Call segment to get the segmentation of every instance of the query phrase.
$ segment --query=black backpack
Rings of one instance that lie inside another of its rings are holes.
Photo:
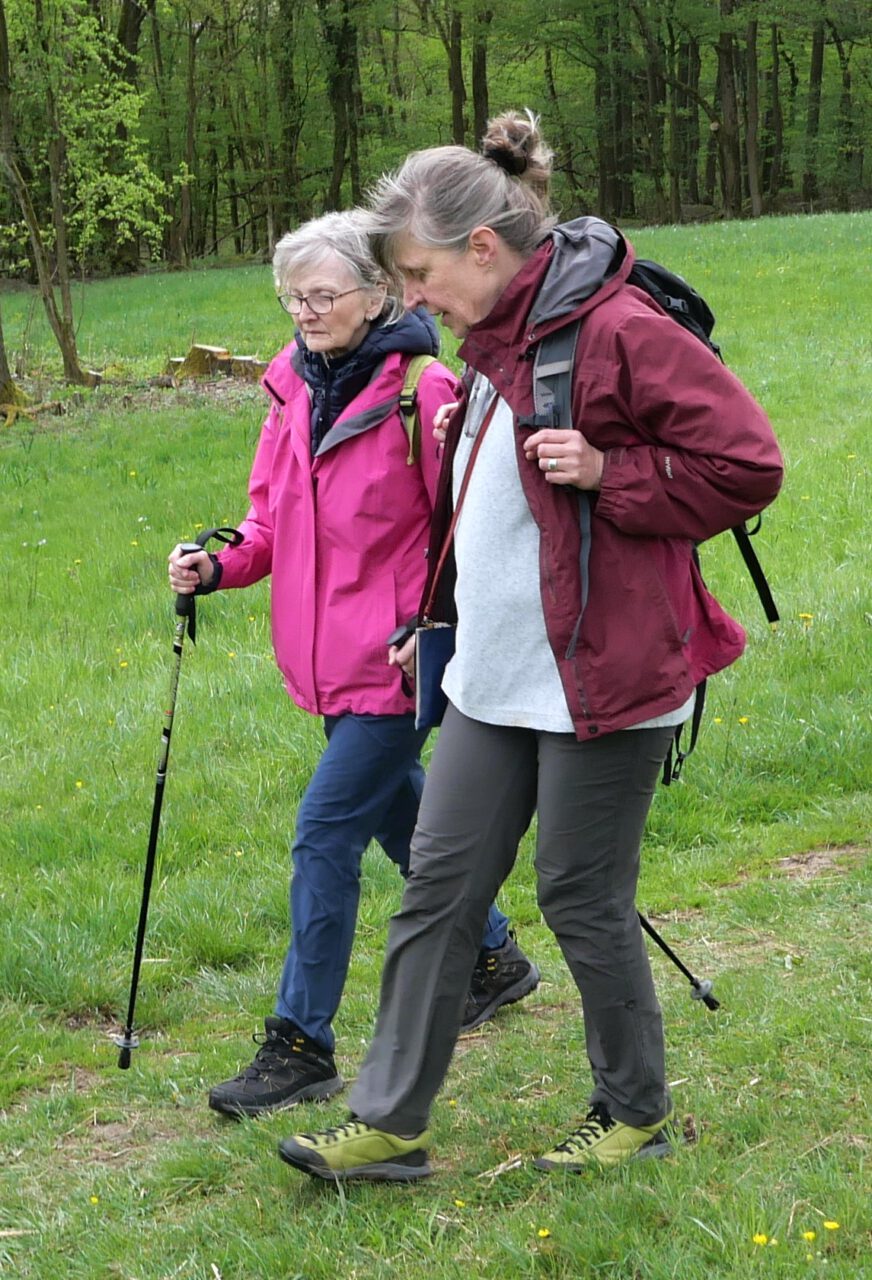
[[[538,428],[571,426],[571,391],[574,360],[581,321],[577,320],[547,336],[538,345],[534,363],[534,416],[523,419],[523,425]],[[627,282],[641,289],[654,299],[666,314],[701,341],[723,363],[719,345],[710,338],[716,319],[705,299],[682,278],[656,262],[641,259],[636,261],[627,278]],[[780,618],[770,588],[751,541],[760,528],[763,517],[759,516],[751,529],[744,523],[733,528],[732,532],[755,586],[768,621],[774,630]],[[680,777],[684,762],[696,745],[705,703],[706,683],[704,679],[697,687],[691,720],[690,739],[686,751],[681,749],[682,726],[678,727],[664,765],[662,780],[666,785]],[[583,532],[589,532],[589,496],[580,494],[580,514]],[[583,539],[582,555],[586,561],[588,552]],[[699,555],[694,547],[694,557],[699,568]],[[582,580],[586,580],[586,568],[583,564]]]

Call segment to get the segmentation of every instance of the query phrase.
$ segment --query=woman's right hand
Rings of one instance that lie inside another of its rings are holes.
[[[401,646],[390,645],[388,656],[388,664],[399,666],[408,679],[414,680],[415,666],[414,658],[416,643],[414,632]]]
[[[214,575],[215,570],[210,556],[205,550],[184,553],[180,543],[170,553],[168,559],[169,586],[174,593],[183,595],[192,594],[199,584],[208,586]]]

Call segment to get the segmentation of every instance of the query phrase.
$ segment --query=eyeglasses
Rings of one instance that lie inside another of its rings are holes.
[[[359,286],[336,294],[320,291],[305,295],[290,293],[278,295],[278,300],[283,309],[291,315],[296,316],[300,314],[304,304],[308,306],[309,310],[316,315],[326,315],[332,311],[336,300],[343,297],[366,288],[366,286]]]

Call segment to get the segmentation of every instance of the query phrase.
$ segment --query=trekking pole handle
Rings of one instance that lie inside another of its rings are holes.
[[[181,617],[189,617],[194,607],[195,596],[193,592],[188,594],[175,594],[175,613]],[[180,545],[181,554],[188,554],[204,550],[203,545],[197,542],[185,542]]]

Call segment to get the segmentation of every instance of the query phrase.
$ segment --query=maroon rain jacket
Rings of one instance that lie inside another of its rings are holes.
[[[525,496],[540,531],[541,594],[545,621],[578,739],[583,740],[618,730],[680,707],[701,679],[726,667],[742,654],[746,634],[707,591],[693,558],[693,546],[758,514],[777,495],[784,472],[780,452],[765,412],[733,374],[703,344],[663,312],[644,291],[624,283],[635,259],[631,245],[613,227],[593,217],[558,226],[510,283],[486,319],[471,328],[459,352],[469,367],[486,375],[513,410],[519,471]],[[588,556],[582,556],[578,493],[574,488],[548,485],[540,471],[525,460],[523,419],[533,414],[533,356],[541,336],[583,317],[577,346],[572,401],[572,422],[605,457],[601,488],[593,495]],[[462,404],[449,423],[429,555],[432,574],[450,520],[452,460],[465,416]],[[453,567],[447,562],[431,617],[453,621]],[[582,563],[589,574],[587,602],[582,610]]]

